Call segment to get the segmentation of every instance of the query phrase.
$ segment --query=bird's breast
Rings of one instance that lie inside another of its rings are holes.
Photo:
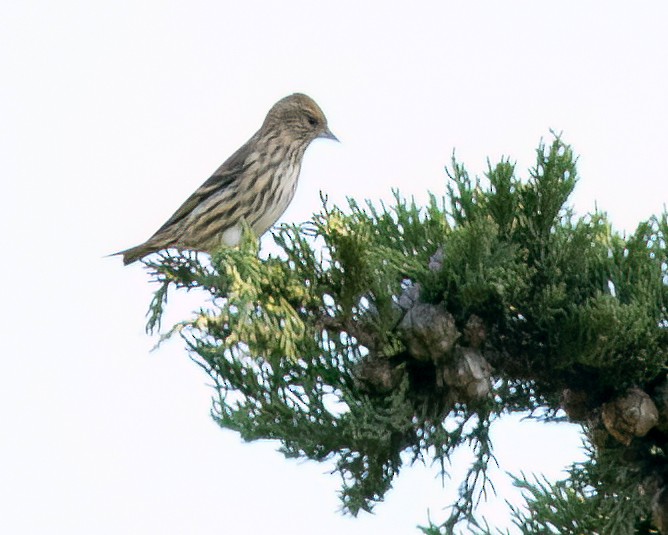
[[[260,189],[257,200],[258,209],[252,218],[252,227],[257,235],[261,235],[274,225],[285,211],[294,196],[300,171],[300,162],[283,160],[276,166],[266,186]]]

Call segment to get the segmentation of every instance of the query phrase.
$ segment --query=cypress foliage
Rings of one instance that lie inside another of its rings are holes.
[[[489,429],[493,420],[510,411],[529,411],[544,419],[566,418],[581,423],[589,440],[589,461],[572,467],[569,479],[554,483],[516,478],[527,499],[527,511],[510,507],[514,521],[522,533],[650,533],[651,525],[664,529],[668,403],[666,364],[668,353],[668,214],[650,218],[628,237],[615,233],[603,212],[576,217],[566,203],[577,182],[576,160],[570,147],[557,136],[549,145],[541,144],[527,181],[518,180],[510,160],[489,164],[485,179],[473,179],[453,157],[445,196],[420,207],[396,194],[393,206],[350,203],[344,210],[324,202],[321,212],[305,225],[284,225],[273,233],[281,254],[259,259],[257,239],[248,233],[239,248],[218,250],[211,258],[167,253],[145,262],[159,284],[149,311],[148,330],[157,329],[170,285],[179,289],[202,288],[211,295],[208,304],[168,332],[182,336],[192,357],[214,381],[213,417],[221,426],[238,432],[246,440],[277,439],[285,456],[334,461],[342,481],[341,499],[348,512],[370,511],[383,497],[405,463],[434,461],[445,474],[451,454],[461,446],[471,447],[476,457],[459,488],[459,497],[445,522],[421,528],[425,534],[452,533],[468,521],[468,528],[492,534],[475,516],[475,503],[488,484],[486,467],[493,458]]]

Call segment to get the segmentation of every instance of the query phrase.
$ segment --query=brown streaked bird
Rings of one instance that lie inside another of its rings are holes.
[[[237,246],[241,238],[244,222],[259,236],[265,233],[285,211],[294,196],[304,153],[309,144],[318,137],[339,141],[328,128],[326,117],[314,100],[303,94],[295,93],[280,100],[270,109],[260,129],[214,172],[146,242],[114,254],[122,255],[125,266],[157,251],[171,248],[210,252],[223,245]]]

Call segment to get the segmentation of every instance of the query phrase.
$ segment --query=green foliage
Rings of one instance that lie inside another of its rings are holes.
[[[426,533],[451,533],[463,519],[475,524],[475,503],[486,486],[486,467],[493,458],[488,428],[504,412],[542,409],[547,416],[556,414],[563,388],[588,390],[592,407],[628,387],[649,384],[664,374],[667,348],[668,259],[666,214],[641,224],[628,239],[614,232],[602,212],[577,219],[565,204],[577,181],[576,161],[570,148],[556,136],[551,145],[538,147],[536,164],[525,183],[516,177],[514,165],[506,160],[489,167],[484,180],[470,178],[463,166],[453,159],[445,200],[433,196],[425,209],[396,195],[393,207],[350,201],[346,211],[323,202],[323,210],[304,226],[281,226],[273,236],[281,254],[260,260],[257,240],[248,233],[239,249],[219,249],[208,262],[197,257],[163,253],[157,260],[146,262],[159,284],[149,312],[148,330],[157,328],[169,287],[205,289],[212,297],[208,305],[172,329],[185,339],[193,359],[212,377],[216,390],[212,415],[221,426],[238,431],[245,440],[277,439],[285,456],[334,461],[342,479],[342,504],[350,513],[371,509],[384,495],[405,462],[435,461],[445,474],[448,460],[458,447],[469,445],[477,456],[460,488],[460,496],[445,523],[422,529]],[[437,365],[418,361],[410,354],[398,328],[406,312],[400,302],[410,289],[419,289],[420,300],[448,311],[461,334],[473,315],[483,321],[486,337],[481,351],[494,368],[494,393],[487,400],[453,399]],[[604,526],[600,517],[635,523],[647,512],[647,502],[630,497],[638,477],[600,479],[593,469],[609,473],[609,458],[573,471],[573,480],[553,486],[517,480],[528,493],[530,516],[514,510],[517,525],[530,534],[552,525],[566,533],[586,533],[559,523],[547,505],[548,492],[557,495],[561,520],[578,517],[581,526]],[[628,496],[632,506],[606,509],[606,495]]]
[[[657,533],[648,526],[646,512],[650,506],[651,495],[642,492],[643,480],[641,471],[627,467],[623,459],[602,457],[619,456],[619,451],[602,453],[589,449],[591,460],[571,466],[569,479],[552,483],[536,478],[531,483],[526,477],[514,478],[514,484],[523,491],[526,502],[526,511],[508,504],[512,512],[513,522],[524,535],[551,533],[566,535],[594,534],[617,535]]]

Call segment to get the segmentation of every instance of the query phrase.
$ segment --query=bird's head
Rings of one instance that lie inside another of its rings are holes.
[[[338,141],[335,135],[329,130],[326,117],[315,101],[306,95],[299,93],[295,93],[278,101],[269,111],[263,125],[263,129],[269,128],[284,131],[294,139],[308,143],[317,138],[324,138]]]

